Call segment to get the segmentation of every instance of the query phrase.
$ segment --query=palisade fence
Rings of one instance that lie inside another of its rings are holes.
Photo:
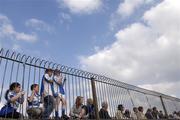
[[[64,87],[66,93],[65,97],[67,101],[67,109],[66,114],[69,115],[69,111],[75,102],[76,96],[83,96],[85,100],[83,104],[86,104],[86,98],[93,98],[97,106],[98,110],[100,110],[102,101],[107,101],[109,105],[108,111],[109,109],[110,116],[114,117],[117,109],[118,104],[123,104],[126,109],[132,110],[133,107],[143,106],[145,112],[147,108],[151,108],[156,106],[158,110],[162,110],[166,114],[172,114],[173,111],[180,111],[180,99],[176,98],[156,92],[144,89],[115,80],[96,74],[85,71],[80,70],[59,64],[37,58],[14,52],[7,50],[1,49],[0,52],[0,106],[2,107],[6,102],[4,98],[5,91],[6,91],[11,83],[16,81],[21,83],[22,88],[26,93],[25,98],[30,95],[30,85],[34,83],[41,85],[42,77],[46,68],[59,69],[66,80]],[[27,116],[26,110],[27,104],[27,98],[18,110],[25,116]]]

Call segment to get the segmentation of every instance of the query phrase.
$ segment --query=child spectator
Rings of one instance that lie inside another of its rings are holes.
[[[32,85],[31,86],[31,90],[32,92],[30,97],[28,97],[28,107],[27,112],[30,119],[32,118],[35,119],[41,118],[43,110],[44,109],[40,108],[41,99],[39,93],[38,95],[39,91],[39,85],[38,84],[34,84]]]
[[[21,118],[22,115],[18,112],[17,111],[17,110],[19,106],[19,104],[23,104],[24,100],[24,96],[25,92],[23,91],[21,91],[21,87],[19,83],[17,82],[15,82],[11,84],[9,88],[6,92],[5,94],[5,98],[7,102],[5,106],[3,107],[2,108],[0,112],[0,117],[7,118]]]
[[[46,68],[45,73],[43,76],[41,86],[41,91],[40,93],[43,98],[44,106],[44,111],[42,115],[43,119],[49,119],[49,117],[53,111],[53,110],[55,107],[55,102],[54,97],[53,97],[55,93],[54,90],[52,75],[53,75],[53,70],[51,69],[47,69]]]
[[[63,86],[65,81],[63,81],[63,78],[61,73],[60,75],[60,70],[56,69],[54,72],[54,78],[53,76],[54,84],[53,82],[55,94],[54,95],[56,102],[55,113],[55,117],[58,118],[59,118],[58,108],[61,100],[62,103],[62,118],[67,118],[67,116],[65,114],[66,103],[65,96],[64,98],[65,92]]]

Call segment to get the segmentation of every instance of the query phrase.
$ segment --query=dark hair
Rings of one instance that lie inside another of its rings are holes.
[[[133,111],[134,110],[138,109],[137,110],[139,109],[137,107],[133,107]]]
[[[40,86],[37,84],[32,84],[31,87],[31,92],[36,86]]]
[[[124,108],[122,104],[119,104],[118,106],[118,110],[122,110],[122,108]]]
[[[15,89],[15,88],[20,86],[21,85],[17,82],[13,82],[9,87],[10,88],[6,91],[5,95],[5,99],[8,100],[8,95],[9,91],[11,91]]]
[[[46,68],[45,73],[52,72],[54,71],[51,69],[47,69]]]
[[[76,107],[79,107],[81,104],[81,99],[84,97],[80,96],[77,96],[76,100],[75,104],[76,102]]]
[[[153,111],[156,110],[158,109],[155,107],[153,107]]]
[[[54,70],[54,74],[60,74],[60,70],[56,69]]]
[[[143,112],[143,108],[144,107],[140,106],[138,107],[138,111]]]

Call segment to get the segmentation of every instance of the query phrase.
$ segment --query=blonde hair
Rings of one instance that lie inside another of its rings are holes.
[[[87,100],[87,104],[93,104],[93,99],[89,98]]]

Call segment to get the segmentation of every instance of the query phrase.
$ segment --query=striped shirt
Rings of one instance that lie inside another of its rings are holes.
[[[19,106],[19,104],[23,103],[24,100],[25,99],[21,98],[18,99],[14,102],[9,101],[18,94],[17,93],[13,91],[9,91],[7,98],[8,102],[6,103],[8,104],[12,107],[17,110]]]
[[[32,101],[30,101],[32,102],[28,101],[28,108],[39,108],[40,106],[41,100],[40,99],[40,95],[35,93]]]

